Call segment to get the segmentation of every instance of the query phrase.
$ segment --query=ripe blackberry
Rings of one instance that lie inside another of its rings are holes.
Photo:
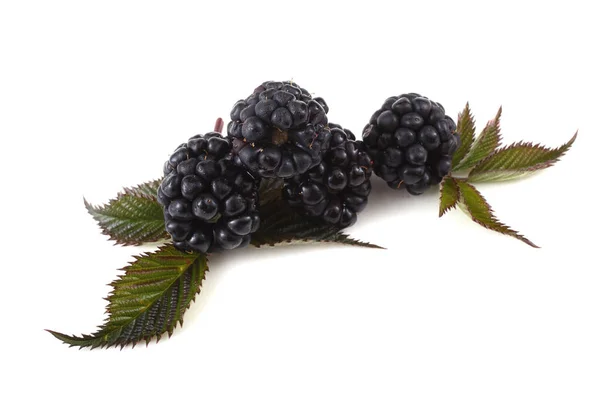
[[[257,230],[260,222],[257,209],[258,203],[258,182],[248,171],[234,164],[231,154],[231,142],[216,132],[194,136],[186,143],[179,146],[164,165],[164,177],[158,190],[158,200],[164,209],[166,231],[172,236],[175,247],[183,251],[211,252],[242,247],[250,243],[250,234]]]
[[[329,141],[329,132],[326,128],[328,107],[322,98],[312,98],[308,91],[292,82],[274,82],[270,81],[259,85],[249,97],[236,103],[230,113],[231,121],[228,125],[228,136],[232,139],[236,164],[244,166],[257,176],[270,178],[289,178],[303,173],[320,162]]]
[[[350,226],[356,222],[357,214],[366,207],[371,188],[370,179],[372,171],[372,164],[371,159],[361,141],[356,141],[351,131],[342,129],[339,125],[330,124],[331,141],[330,148],[325,154],[322,161],[306,173],[285,181],[283,194],[290,205],[301,209],[304,214],[321,218],[330,224],[337,224],[342,228]]]
[[[374,172],[388,183],[394,189],[406,188],[408,192],[414,195],[422,194],[429,186],[440,183],[442,178],[450,172],[452,156],[460,144],[460,139],[456,132],[456,126],[452,118],[446,115],[443,106],[415,93],[411,93],[388,98],[380,109],[375,112],[363,132],[363,140],[374,162]]]

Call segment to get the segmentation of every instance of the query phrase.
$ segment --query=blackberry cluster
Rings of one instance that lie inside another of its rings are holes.
[[[357,214],[366,207],[371,188],[370,179],[372,171],[372,162],[362,142],[355,140],[355,136],[348,130],[344,130],[339,125],[329,124],[331,136],[330,149],[326,152],[321,162],[306,173],[285,181],[283,195],[291,206],[299,208],[307,215],[321,218],[331,224],[336,224],[343,228],[354,224],[357,219]]]
[[[322,98],[312,98],[309,92],[292,82],[278,82],[268,81],[257,87],[252,95],[235,103],[230,114],[231,120],[227,128],[228,136],[232,139],[236,164],[247,168],[256,175],[268,178],[289,178],[305,172],[319,163],[329,141],[329,132],[326,128],[328,107]]]
[[[258,229],[260,221],[257,209],[258,203],[258,181],[247,171],[234,164],[231,154],[231,143],[216,132],[203,135],[197,135],[178,147],[165,164],[164,171],[165,176],[158,190],[158,199],[164,210],[166,231],[172,236],[175,247],[183,251],[211,252],[242,247],[250,243],[250,234]]]
[[[442,178],[450,172],[452,156],[460,144],[454,121],[446,115],[442,105],[417,94],[412,93],[388,98],[380,109],[373,114],[363,133],[363,140],[374,162],[376,174],[386,181],[391,188],[398,189],[405,187],[410,194],[417,195],[422,194],[431,185],[441,182]]]

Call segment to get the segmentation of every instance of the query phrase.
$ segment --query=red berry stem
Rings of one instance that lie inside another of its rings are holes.
[[[214,130],[215,132],[222,133],[223,127],[224,127],[224,123],[223,119],[219,117],[216,121],[215,123]]]

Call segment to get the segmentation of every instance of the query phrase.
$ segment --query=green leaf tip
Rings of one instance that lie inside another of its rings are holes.
[[[456,130],[461,140],[461,144],[453,155],[452,165],[454,170],[457,167],[470,150],[471,146],[475,139],[475,121],[470,108],[469,103],[466,103],[465,107],[458,117],[457,122],[457,128]]]
[[[139,245],[169,239],[164,227],[164,217],[162,208],[155,197],[161,180],[155,180],[130,188],[126,188],[107,204],[99,206],[93,206],[84,197],[84,204],[87,210],[101,228],[103,233],[118,244],[127,245]]]
[[[494,214],[492,208],[478,190],[473,186],[465,181],[456,179],[460,195],[460,200],[461,209],[471,217],[473,221],[486,228],[518,239],[534,248],[540,248],[524,236],[499,221]]]
[[[572,138],[566,143],[559,147],[551,149],[541,145],[524,142],[515,143],[497,150],[492,154],[477,164],[470,172],[467,179],[470,182],[494,182],[510,180],[524,177],[530,175],[535,172],[549,167],[555,164],[570,148],[577,138],[578,132],[576,132]]]
[[[494,119],[490,120],[479,135],[475,139],[461,161],[456,165],[455,169],[456,171],[469,169],[478,164],[478,162],[492,154],[499,146],[501,141],[500,126],[500,119],[502,112],[502,107],[500,107]]]
[[[53,335],[54,337],[63,342],[66,344],[69,344],[69,347],[77,346],[77,344],[75,343],[78,338],[74,336],[67,335],[62,333],[47,329],[43,329]]]
[[[135,261],[125,268],[125,273],[110,284],[113,288],[107,299],[109,303],[106,308],[108,317],[96,333],[89,335],[76,336],[66,335],[52,330],[48,330],[53,336],[71,346],[96,348],[103,347],[134,345],[141,341],[148,343],[153,339],[159,340],[164,333],[171,336],[178,323],[183,325],[183,316],[200,290],[202,282],[208,269],[207,256],[198,253],[190,254],[181,252],[170,245],[165,245],[153,253],[147,253],[136,257]]]
[[[439,217],[442,217],[445,213],[454,208],[455,208],[459,200],[459,189],[456,180],[450,176],[446,176],[442,181],[440,185],[440,200]]]

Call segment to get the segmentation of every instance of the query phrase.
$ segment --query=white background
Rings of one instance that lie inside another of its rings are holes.
[[[149,398],[253,399],[600,399],[600,267],[597,256],[599,71],[597,14],[590,2],[380,2],[371,0],[356,7],[347,2],[165,2],[3,1],[0,6],[0,161],[2,165],[2,228],[1,399],[43,397],[68,399]],[[454,117],[469,100],[480,127],[503,105],[502,129],[506,143],[523,139],[558,147],[580,129],[576,145],[558,165],[522,182],[478,185],[501,219],[543,247],[537,251],[514,239],[484,230],[457,210],[439,220],[435,190],[418,198],[390,191],[378,180],[368,207],[348,233],[386,247],[388,251],[322,245],[236,251],[214,257],[202,292],[186,315],[186,323],[171,339],[135,348],[81,351],[66,347],[42,329],[46,328],[68,333],[91,333],[102,320],[109,283],[140,249],[118,247],[107,241],[83,207],[83,196],[95,204],[109,200],[120,188],[160,177],[162,164],[173,148],[193,134],[210,131],[217,116],[227,117],[231,106],[265,80],[292,79],[328,101],[331,119],[359,133],[371,114],[388,96],[413,90],[441,102]]]

